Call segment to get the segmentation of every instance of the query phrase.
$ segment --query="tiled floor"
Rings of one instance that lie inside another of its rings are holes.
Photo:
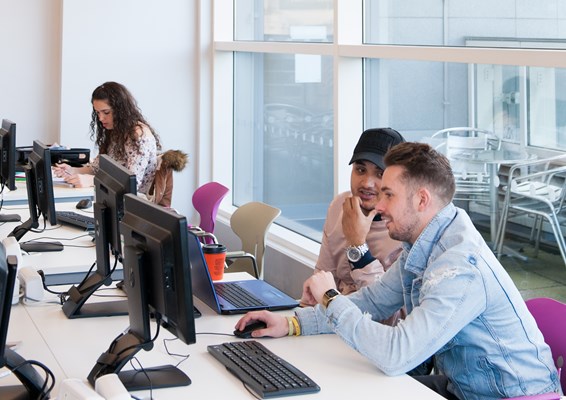
[[[516,257],[506,256],[501,257],[500,261],[512,278],[525,300],[534,297],[551,297],[555,299],[566,303],[566,266],[558,251],[549,250],[552,252],[540,250],[537,258],[533,257],[534,253],[534,246],[530,244],[511,242],[507,241],[511,248],[520,249],[520,254],[526,256],[528,260],[524,261]]]

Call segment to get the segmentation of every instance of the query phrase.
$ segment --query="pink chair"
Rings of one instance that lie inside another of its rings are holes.
[[[566,374],[562,375],[560,374],[563,363],[564,357],[566,357],[566,304],[560,302],[554,299],[541,297],[527,300],[526,304],[529,310],[536,320],[537,324],[543,335],[546,343],[550,346],[555,364],[557,366],[560,376],[560,381],[563,391],[566,387]]]
[[[196,189],[192,197],[192,202],[194,207],[200,215],[200,221],[199,226],[202,231],[212,234],[214,233],[216,218],[218,209],[221,202],[228,192],[228,188],[217,182],[209,182]],[[205,237],[203,238],[206,243],[212,243],[213,239],[210,237]]]

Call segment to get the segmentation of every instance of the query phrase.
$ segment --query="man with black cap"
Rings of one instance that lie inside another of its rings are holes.
[[[347,294],[371,283],[387,269],[397,258],[401,250],[401,243],[391,239],[384,224],[374,210],[380,191],[382,174],[385,167],[383,157],[389,148],[404,141],[400,133],[390,128],[373,128],[363,132],[354,150],[350,163],[352,167],[350,185],[352,190],[340,194],[331,202],[327,214],[319,256],[315,268],[315,272],[328,271],[333,274],[337,287],[342,294]],[[310,305],[304,292],[301,301],[303,305]],[[394,323],[397,318],[393,317],[390,323]]]

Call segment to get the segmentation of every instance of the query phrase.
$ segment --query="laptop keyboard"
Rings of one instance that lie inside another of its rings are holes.
[[[233,283],[215,283],[214,286],[217,295],[223,298],[229,302],[234,306],[238,308],[257,307],[264,306],[268,306],[265,302],[255,296],[248,291],[237,284]]]
[[[95,222],[93,217],[71,211],[57,211],[56,214],[57,222],[61,222],[70,225],[83,229],[88,230],[93,230],[95,226]]]
[[[233,374],[244,383],[246,387],[262,398],[268,398],[301,394],[315,393],[320,391],[320,387],[306,375],[291,364],[276,355],[260,343],[254,340],[231,342],[216,345],[208,345],[207,350]]]

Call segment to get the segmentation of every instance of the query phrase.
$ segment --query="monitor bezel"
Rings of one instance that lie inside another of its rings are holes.
[[[39,211],[39,214],[43,216],[52,226],[57,224],[51,166],[51,155],[49,146],[45,145],[42,141],[34,140],[33,145],[33,150],[28,159],[28,163],[30,164],[35,176],[35,181],[32,183],[35,188],[35,205]],[[26,184],[30,183],[26,179]]]
[[[15,177],[16,173],[16,123],[7,119],[2,119],[2,126],[0,129],[0,183],[10,190],[16,190],[16,181]]]
[[[99,155],[99,168],[94,175],[95,197],[94,210],[96,261],[96,269],[79,284],[70,288],[66,299],[63,304],[63,311],[67,317],[71,319],[76,318],[123,315],[127,314],[127,304],[125,300],[98,302],[87,304],[88,299],[103,285],[109,286],[112,282],[112,274],[122,258],[122,248],[119,224],[124,212],[123,198],[126,193],[135,195],[137,191],[137,183],[135,174],[107,155]],[[116,258],[112,266],[110,258],[111,254]]]
[[[26,181],[28,209],[30,215],[28,220],[14,228],[10,235],[15,237],[18,242],[30,230],[38,228],[41,216],[53,226],[57,224],[52,178],[49,147],[44,144],[39,140],[35,140],[27,163],[23,168],[25,173]]]

